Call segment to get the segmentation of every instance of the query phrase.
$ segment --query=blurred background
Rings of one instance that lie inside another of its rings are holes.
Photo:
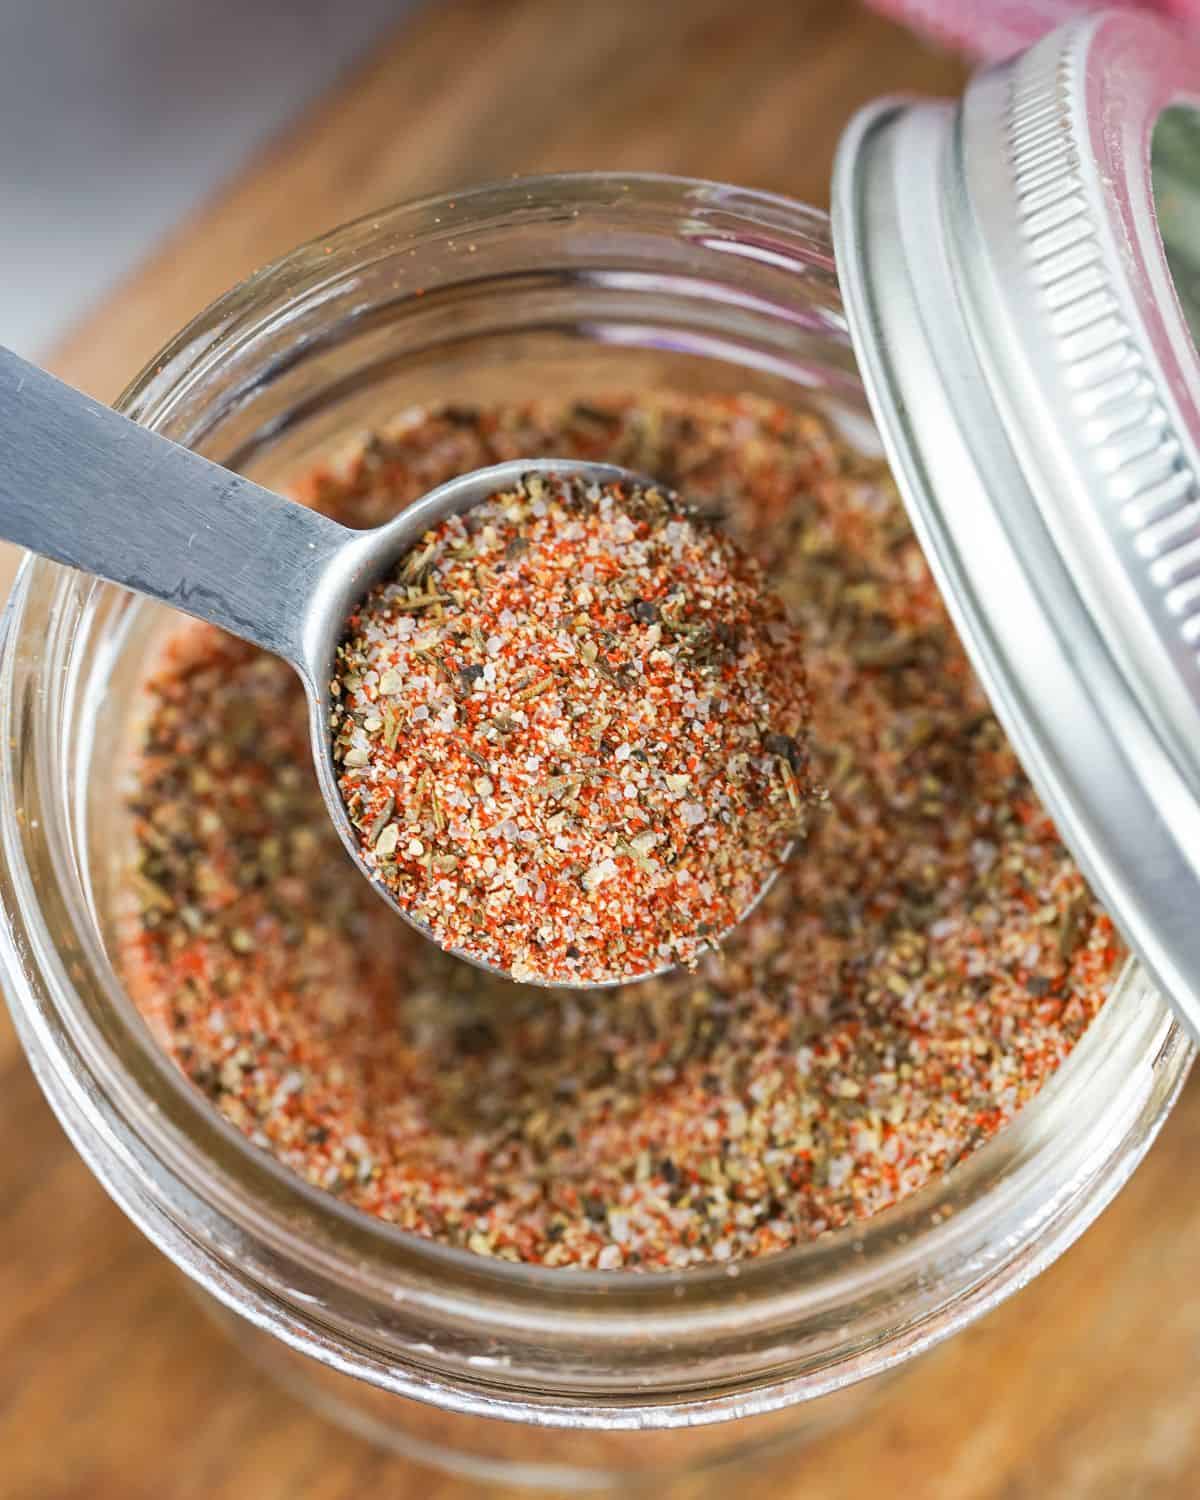
[[[517,173],[570,168],[677,172],[747,184],[824,206],[836,141],[855,108],[887,92],[957,95],[973,57],[1003,56],[1089,0],[602,0],[0,0],[0,210],[3,216],[0,340],[107,400],[198,310],[246,273],[334,224],[399,199]],[[203,1314],[164,1259],[110,1204],[53,1121],[1,1008],[0,1015],[0,1500],[359,1500],[363,1495],[458,1500],[477,1491],[385,1455],[325,1423],[256,1373]],[[1200,1305],[1194,1269],[1200,1206],[1185,1187],[1200,1156],[1200,1093],[1192,1088],[1118,1204],[1050,1271],[1010,1303],[924,1360],[871,1420],[738,1487],[739,1500],[858,1500],[899,1491],[920,1500],[1182,1500],[1200,1493]],[[1200,17],[1200,0],[1129,0],[1147,7]]]
[[[28,358],[45,354],[168,233],[302,117],[307,108],[384,46],[417,5],[445,11],[448,35],[457,35],[464,6],[451,0],[26,0],[0,0],[0,200],[4,213],[5,276],[0,284],[0,338]],[[670,131],[682,111],[725,132],[735,112],[761,134],[740,159],[771,177],[773,147],[763,119],[792,126],[797,183],[770,184],[821,201],[827,132],[818,128],[816,150],[797,133],[855,59],[836,33],[854,0],[713,6],[697,0],[683,37],[702,69],[678,98],[661,84],[653,98],[644,88],[655,73],[655,5],[646,6],[648,24],[626,25],[636,0],[606,0],[587,8],[568,0],[514,7],[510,0],[465,7],[475,18],[461,57],[441,48],[439,73],[423,80],[417,95],[396,95],[378,127],[421,151],[423,117],[444,120],[444,104],[470,82],[482,31],[511,32],[515,46],[497,54],[487,85],[537,63],[539,89],[548,104],[560,102],[553,47],[556,28],[576,29],[593,53],[592,89],[538,128],[545,145],[563,144],[556,165],[582,165],[569,151],[577,116],[587,116],[589,138],[603,142],[602,165],[683,170],[671,152]],[[961,53],[981,58],[1002,57],[1095,0],[871,0],[876,10]],[[810,97],[796,97],[786,120],[781,99],[764,100],[759,80],[737,60],[755,47],[728,45],[736,33],[757,31],[811,57]],[[492,170],[528,170],[535,164],[519,131],[506,136],[502,109],[487,118],[488,140],[480,155]],[[393,198],[415,182],[444,187],[414,161],[380,186]],[[1196,17],[1200,0],[1126,0],[1135,6]],[[896,73],[896,83],[936,86],[947,73],[933,65]],[[890,83],[883,53],[873,51],[862,80],[883,89]],[[633,99],[648,105],[628,129],[610,106]],[[303,212],[303,202],[294,204],[293,221],[310,234],[328,226]],[[692,171],[717,176],[716,151],[698,152]],[[866,55],[888,32],[876,26],[853,43]],[[222,288],[213,284],[191,310]]]
[[[405,0],[45,0],[4,0],[0,5],[0,201],[3,205],[5,274],[0,287],[0,331],[7,345],[32,358],[44,350],[138,260],[161,235],[233,173],[310,99],[322,92],[405,8]]]
[[[0,0],[0,201],[3,205],[6,274],[0,287],[0,335],[19,352],[33,357],[45,350],[129,270],[161,236],[235,173],[400,22],[416,0],[27,0]],[[1086,0],[875,0],[876,8],[976,57],[1002,56],[1090,2]],[[853,5],[851,0],[815,5],[798,2],[791,9],[794,46],[820,46],[823,27]],[[536,8],[590,29],[606,29],[569,0]],[[1142,7],[1196,15],[1200,0],[1131,0]],[[754,27],[756,6],[724,6],[733,25]],[[396,98],[394,125],[411,130],[415,123],[409,100]],[[589,9],[619,18],[626,0],[603,0]],[[547,56],[544,87],[554,97],[553,56]],[[649,59],[629,56],[621,65],[642,73]],[[512,6],[497,0],[489,8],[498,20]],[[700,25],[712,9],[700,2],[695,7]],[[604,110],[604,100],[592,97],[586,108]],[[753,93],[754,79],[743,76],[739,85]],[[712,85],[721,86],[715,53]],[[449,93],[455,80],[448,72],[442,79]]]

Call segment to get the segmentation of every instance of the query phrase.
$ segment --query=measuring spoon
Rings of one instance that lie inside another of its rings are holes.
[[[137,424],[0,347],[0,537],[212,623],[282,658],[297,671],[307,695],[311,749],[321,793],[341,840],[365,878],[395,911],[434,942],[430,929],[406,912],[366,866],[339,791],[330,735],[330,684],[348,618],[373,585],[389,575],[429,529],[513,486],[531,472],[580,475],[598,483],[650,484],[644,477],[613,465],[526,458],[482,468],[438,486],[381,528],[356,532],[283,497]],[[495,974],[505,971],[469,953],[449,951]],[[620,981],[577,981],[556,988],[603,988]],[[766,892],[773,872],[746,911]]]

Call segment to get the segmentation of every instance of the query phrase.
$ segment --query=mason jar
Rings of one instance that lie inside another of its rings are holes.
[[[699,1469],[773,1449],[863,1409],[876,1381],[997,1305],[1056,1258],[1106,1206],[1150,1146],[1186,1076],[1194,1051],[1169,1004],[1134,957],[1060,1071],[1006,1128],[934,1183],[864,1222],[760,1260],[652,1274],[557,1270],[478,1257],[404,1232],[313,1188],[241,1137],[160,1050],[123,989],[114,961],[125,824],[111,769],[127,756],[149,654],[175,619],[163,607],[35,557],[26,558],[7,609],[0,660],[0,812],[3,981],[18,1031],[41,1084],[74,1144],[115,1201],[226,1317],[255,1360],[345,1424],[397,1449],[482,1477],[581,1489]],[[878,449],[843,311],[827,217],[788,199],[713,183],[661,177],[584,174],[517,180],[400,206],[349,225],[289,255],[221,298],[166,347],[124,393],[118,407],[142,424],[282,490],[347,438],[417,404],[658,389],[757,395],[821,412],[861,449]]]

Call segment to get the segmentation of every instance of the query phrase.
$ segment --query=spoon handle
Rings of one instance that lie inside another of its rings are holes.
[[[336,523],[253,483],[131,421],[0,347],[0,537],[54,560],[87,571],[217,625],[299,665],[305,658],[303,630],[307,605],[333,555],[353,535]]]

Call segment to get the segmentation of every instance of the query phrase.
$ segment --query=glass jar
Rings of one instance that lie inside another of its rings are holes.
[[[4,982],[21,1037],[47,1095],[78,1149],[114,1198],[185,1274],[227,1310],[259,1356],[349,1424],[397,1447],[475,1473],[580,1488],[632,1474],[702,1466],[810,1431],[857,1397],[851,1386],[910,1359],[992,1307],[1052,1261],[1100,1212],[1149,1148],[1193,1057],[1166,1005],[1133,962],[1059,1074],[1009,1127],[934,1185],[864,1223],[762,1261],[651,1275],[556,1271],[480,1258],[408,1235],[311,1188],[244,1141],[154,1044],[122,989],[111,959],[121,809],[111,781],[137,717],[145,650],[170,619],[166,610],[34,557],[26,560],[6,615],[2,654],[0,784]],[[864,446],[873,437],[840,306],[826,217],[782,198],[692,180],[584,175],[517,181],[399,207],[301,249],[237,288],[190,325],[125,393],[120,408],[141,422],[280,489],[341,440],[414,403],[659,387],[757,393],[823,411]]]

